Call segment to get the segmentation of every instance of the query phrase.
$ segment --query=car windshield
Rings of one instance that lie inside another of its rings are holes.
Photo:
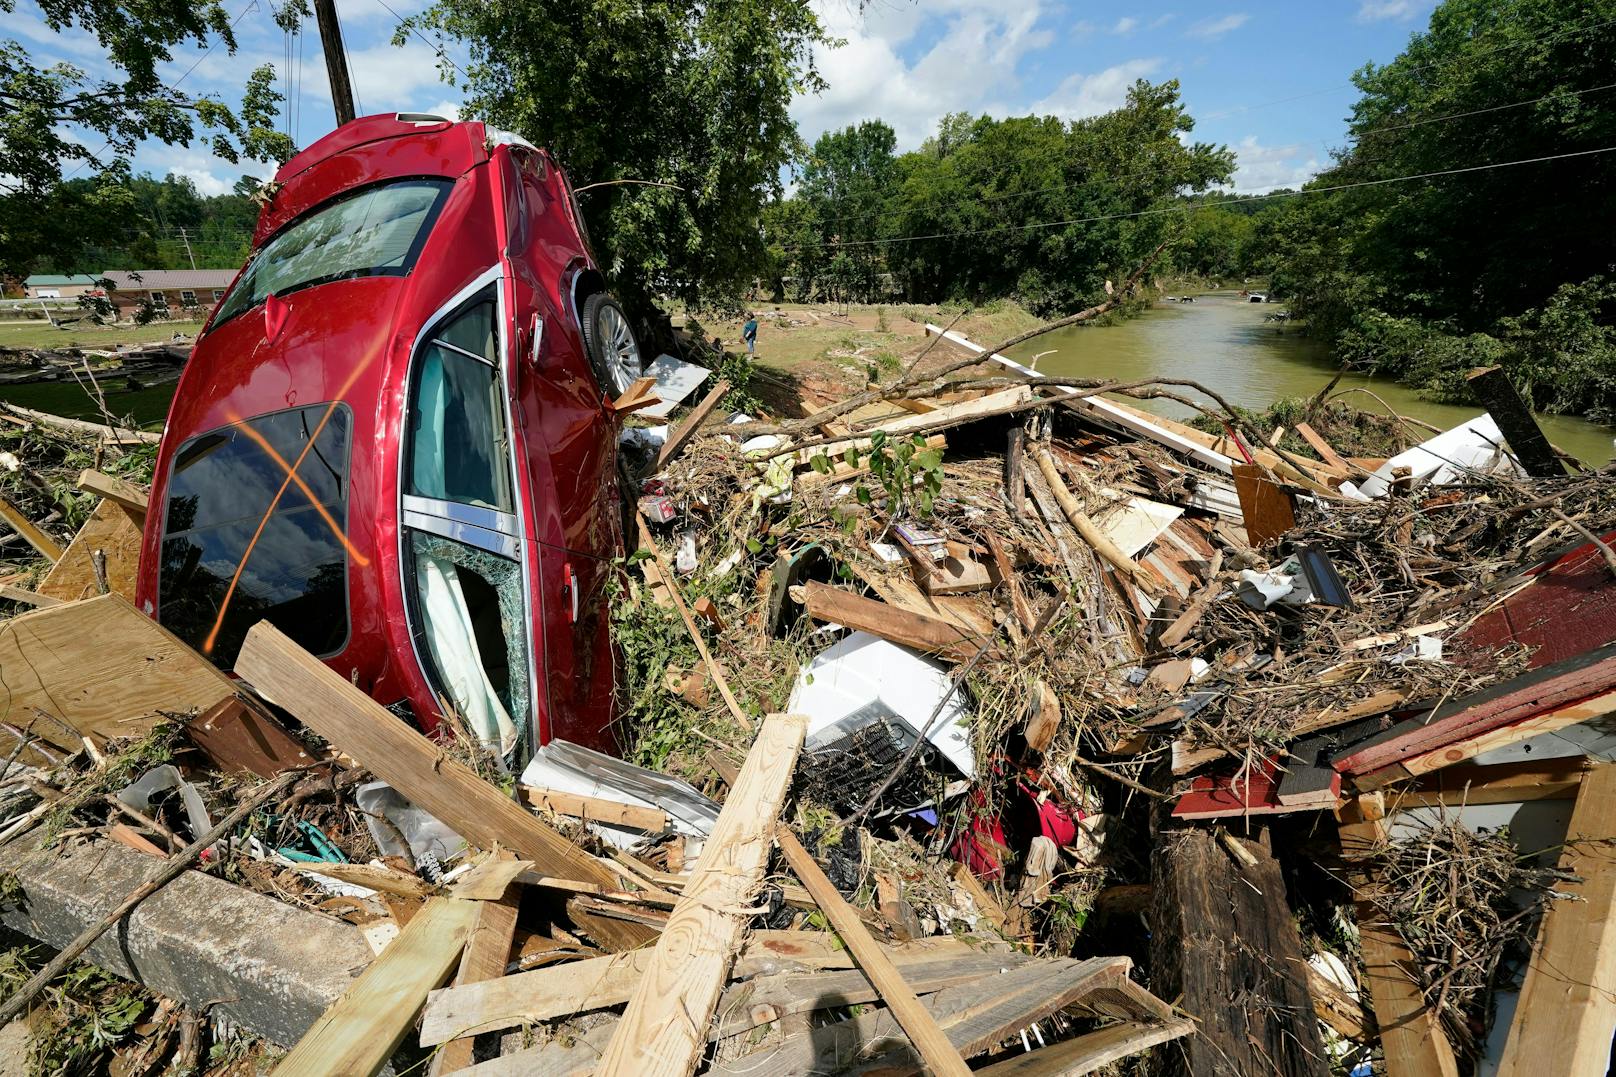
[[[284,229],[257,252],[217,312],[216,325],[264,301],[266,297],[340,279],[376,275],[404,275],[411,269],[450,184],[447,180],[413,179],[367,188],[311,212]]]
[[[191,439],[177,450],[168,486],[158,590],[160,623],[222,667],[231,669],[247,630],[259,620],[268,619],[313,654],[326,655],[341,649],[348,635],[346,574],[352,550],[346,532],[351,414],[345,405],[330,403],[297,408],[252,418]]]

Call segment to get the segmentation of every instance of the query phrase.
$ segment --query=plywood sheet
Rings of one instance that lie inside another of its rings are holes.
[[[134,602],[142,534],[127,513],[112,501],[103,499],[38,588],[38,593],[65,601],[91,598],[100,594],[92,564],[92,551],[102,549],[106,555],[108,584],[111,591]]]

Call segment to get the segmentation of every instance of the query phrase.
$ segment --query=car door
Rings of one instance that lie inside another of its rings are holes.
[[[463,726],[486,745],[504,754],[533,745],[534,683],[529,572],[514,469],[509,399],[501,360],[505,302],[496,271],[423,329],[411,359],[401,457],[401,564],[413,643],[437,694],[457,712]]]
[[[504,199],[508,214],[523,216],[507,228],[510,246],[507,268],[522,348],[514,399],[519,432],[534,494],[530,508],[538,552],[549,721],[540,742],[557,737],[605,751],[617,751],[611,729],[615,672],[610,642],[608,591],[618,542],[614,427],[586,358],[576,324],[558,292],[570,250],[558,241],[555,199],[546,182],[547,163],[536,154],[515,146],[502,173],[520,195]]]

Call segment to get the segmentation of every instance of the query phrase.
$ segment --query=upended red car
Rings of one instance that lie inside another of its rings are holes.
[[[177,387],[158,454],[137,594],[141,608],[223,668],[231,669],[248,628],[266,619],[375,698],[431,733],[446,700],[482,741],[519,760],[555,738],[613,752],[613,666],[605,590],[621,540],[615,460],[617,430],[606,402],[640,376],[641,358],[629,320],[605,291],[565,176],[545,152],[477,123],[398,113],[357,119],[308,148],[279,169],[256,229],[251,257],[209,318]]]

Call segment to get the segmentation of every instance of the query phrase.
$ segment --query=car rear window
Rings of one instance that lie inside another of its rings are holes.
[[[351,547],[346,532],[351,413],[344,404],[318,404],[256,417],[190,439],[176,453],[168,485],[160,568],[158,620],[223,668],[232,668],[248,628],[266,618],[313,654],[330,655],[341,649],[348,636],[347,573]]]
[[[305,214],[270,239],[254,256],[219,309],[213,324],[219,324],[264,301],[268,295],[283,295],[310,286],[346,278],[377,275],[405,275],[412,267],[451,183],[440,179],[411,179],[383,184],[352,193]]]

